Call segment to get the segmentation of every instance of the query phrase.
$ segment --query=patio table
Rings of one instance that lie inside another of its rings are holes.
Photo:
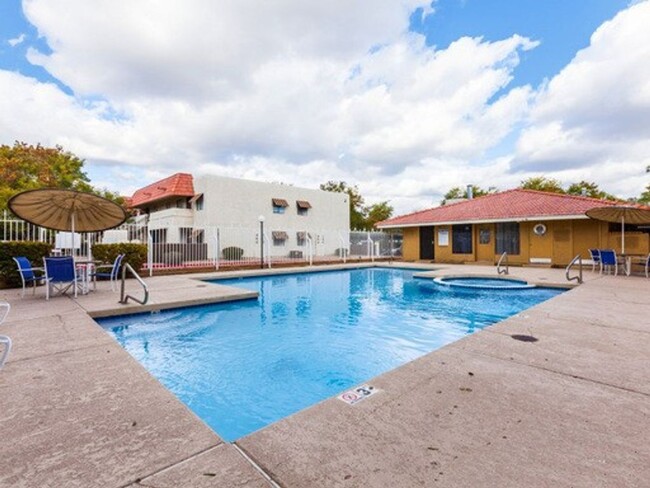
[[[90,278],[95,266],[99,262],[92,260],[84,260],[80,261],[75,261],[75,265],[78,275],[81,279],[80,285],[80,290],[83,295],[88,294],[90,290]]]

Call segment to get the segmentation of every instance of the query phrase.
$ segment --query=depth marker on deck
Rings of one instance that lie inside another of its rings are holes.
[[[337,396],[338,399],[350,405],[354,405],[375,394],[382,391],[372,386],[367,384],[365,384],[350,390],[349,390]]]

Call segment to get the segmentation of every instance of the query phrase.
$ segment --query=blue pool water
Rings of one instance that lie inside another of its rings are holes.
[[[454,289],[434,284],[431,280],[413,279],[413,271],[373,268],[332,272],[306,273],[223,281],[219,283],[260,291],[260,299],[179,309],[98,320],[121,345],[224,439],[233,441],[262,427],[496,322],[556,295],[561,291],[541,288],[511,292],[507,291]]]

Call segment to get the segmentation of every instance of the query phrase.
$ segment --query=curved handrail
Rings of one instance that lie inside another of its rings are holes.
[[[130,299],[144,306],[148,302],[149,296],[149,291],[147,285],[129,263],[124,263],[122,267],[121,288],[120,299],[119,303],[123,304],[127,304],[129,299]],[[125,288],[125,284],[127,268],[133,276],[140,284],[144,290],[144,297],[142,301],[130,295],[126,295]]]
[[[583,275],[582,262],[581,255],[579,254],[574,257],[565,270],[565,276],[568,281],[576,281],[580,284],[583,283]],[[578,262],[578,275],[572,276],[569,275],[571,268]]]
[[[503,274],[508,276],[509,272],[509,265],[507,252],[503,252],[497,263],[497,271],[499,275]],[[505,260],[505,268],[502,268],[503,263]]]

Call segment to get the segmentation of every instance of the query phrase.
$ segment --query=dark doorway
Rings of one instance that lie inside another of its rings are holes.
[[[420,227],[420,259],[425,260],[434,260],[434,227],[430,227]]]

